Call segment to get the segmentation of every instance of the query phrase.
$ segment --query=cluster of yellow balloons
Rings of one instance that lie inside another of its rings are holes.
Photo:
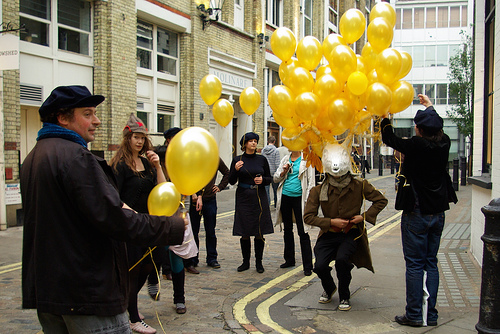
[[[148,198],[148,209],[150,214],[171,216],[176,212],[180,204],[181,195],[191,195],[205,187],[214,176],[217,171],[219,163],[219,151],[215,138],[205,129],[198,127],[190,127],[181,131],[173,137],[168,146],[165,159],[167,172],[169,177],[172,182],[165,182],[157,185],[151,192]]]
[[[396,22],[396,12],[389,3],[381,2],[372,7],[367,33],[368,43],[363,47],[361,55],[356,55],[349,45],[357,41],[365,32],[366,20],[362,12],[357,9],[350,9],[344,13],[339,24],[340,34],[331,34],[324,39],[323,43],[313,36],[306,36],[298,44],[292,31],[285,27],[278,28],[271,37],[271,47],[274,54],[282,60],[278,73],[283,84],[272,87],[267,98],[276,122],[284,128],[282,135],[283,144],[292,150],[300,151],[309,146],[320,157],[325,143],[336,141],[335,136],[343,134],[347,131],[351,134],[362,134],[369,131],[372,118],[402,111],[412,103],[414,92],[412,85],[402,79],[411,71],[412,61],[410,54],[389,47],[392,42],[394,26]],[[329,64],[319,66],[323,56]],[[316,69],[316,78],[311,74]],[[295,52],[297,59],[292,58]]]
[[[234,109],[231,103],[226,99],[220,98],[222,91],[222,84],[217,76],[209,74],[202,79],[199,85],[199,91],[202,98],[207,105],[213,105],[212,108],[213,116],[216,122],[223,127],[225,127],[230,123],[234,116]],[[246,87],[241,93],[239,100],[240,106],[247,115],[251,116],[258,108],[261,102],[261,96],[257,89],[253,87]]]

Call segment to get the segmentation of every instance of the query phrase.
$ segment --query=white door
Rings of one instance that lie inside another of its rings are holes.
[[[28,153],[32,150],[36,143],[36,140],[38,133],[42,126],[39,116],[38,109],[37,107],[31,107],[21,106],[21,127],[20,131],[21,135],[21,162],[23,162]]]

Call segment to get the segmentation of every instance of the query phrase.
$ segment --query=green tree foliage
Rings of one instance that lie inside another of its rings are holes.
[[[465,41],[461,46],[460,50],[456,54],[450,58],[450,62],[448,78],[450,80],[449,87],[450,104],[452,105],[451,110],[447,110],[447,114],[457,126],[460,132],[465,136],[471,138],[473,131],[473,105],[474,59],[474,48],[472,38],[463,31],[461,33],[464,37]]]

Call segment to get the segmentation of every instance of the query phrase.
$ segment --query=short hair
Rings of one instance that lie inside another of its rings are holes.
[[[268,144],[271,143],[275,143],[276,141],[276,140],[275,136],[272,135],[268,137]]]
[[[75,108],[60,108],[60,109],[47,113],[49,114],[40,115],[40,121],[44,123],[52,123],[57,125],[59,124],[58,120],[58,116],[61,115],[67,116],[71,120],[73,119],[74,115]]]

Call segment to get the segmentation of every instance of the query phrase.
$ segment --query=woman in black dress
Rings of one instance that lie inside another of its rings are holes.
[[[230,170],[229,183],[233,185],[238,182],[235,198],[235,212],[233,230],[233,235],[240,236],[240,243],[243,259],[243,263],[236,269],[240,272],[249,269],[250,264],[251,242],[250,237],[255,236],[254,240],[256,264],[256,270],[260,273],[264,272],[262,261],[264,246],[264,235],[273,233],[273,229],[268,198],[264,187],[272,182],[272,178],[267,159],[263,156],[256,153],[259,136],[252,132],[248,132],[241,138],[240,143],[243,154],[232,159]]]

